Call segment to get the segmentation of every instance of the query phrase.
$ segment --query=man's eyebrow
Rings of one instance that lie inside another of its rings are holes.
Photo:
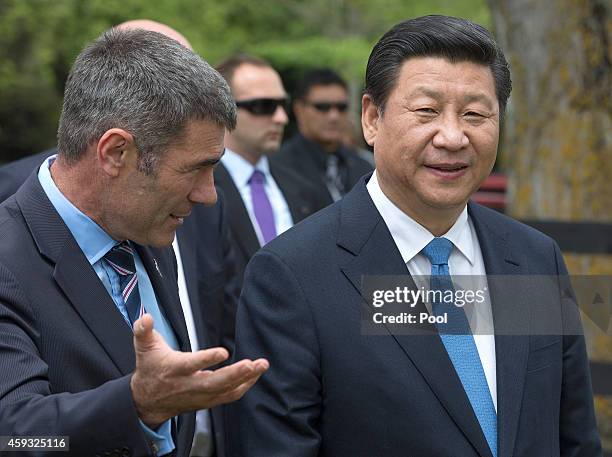
[[[190,166],[191,169],[195,169],[213,166],[220,162],[220,161],[222,157],[225,153],[225,147],[222,152],[218,157],[206,159],[199,162],[195,163]]]
[[[494,106],[492,101],[490,97],[489,97],[483,93],[475,93],[471,94],[467,94],[464,98],[465,103],[479,102],[485,104],[487,108],[492,110]]]
[[[491,98],[484,93],[475,92],[473,93],[469,93],[462,97],[464,103],[480,102],[485,104],[489,109],[493,109],[493,104]],[[418,86],[412,91],[408,94],[408,97],[422,95],[433,99],[438,100],[444,97],[443,93],[433,90],[425,86]]]
[[[408,97],[419,95],[424,95],[427,97],[434,98],[432,99],[437,99],[441,98],[442,94],[425,86],[418,86],[412,90],[408,95]]]

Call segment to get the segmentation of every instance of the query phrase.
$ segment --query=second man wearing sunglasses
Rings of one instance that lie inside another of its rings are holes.
[[[338,200],[351,189],[361,176],[371,171],[372,166],[341,142],[350,124],[347,117],[348,103],[348,92],[346,83],[338,74],[328,69],[317,69],[308,73],[298,84],[295,96],[296,100],[293,106],[299,132],[283,145],[279,153],[273,160],[299,171],[302,175],[326,192],[328,203]]]
[[[241,276],[249,260],[260,247],[293,225],[326,205],[326,197],[323,191],[299,176],[297,172],[268,160],[268,155],[276,153],[280,146],[285,126],[288,122],[287,109],[287,95],[279,75],[268,62],[251,56],[239,55],[225,60],[217,66],[217,70],[222,74],[229,84],[238,108],[237,125],[234,131],[226,133],[225,140],[226,151],[215,173],[215,182],[225,192],[231,234],[234,241],[238,272]]]

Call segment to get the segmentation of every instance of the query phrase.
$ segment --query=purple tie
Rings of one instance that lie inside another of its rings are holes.
[[[264,188],[265,180],[265,175],[259,170],[255,169],[249,181],[251,192],[252,201],[254,213],[264,239],[264,244],[276,237],[276,230],[273,209]]]

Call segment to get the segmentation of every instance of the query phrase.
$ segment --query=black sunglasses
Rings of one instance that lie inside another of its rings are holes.
[[[283,108],[287,113],[289,100],[286,98],[258,98],[249,100],[237,101],[235,102],[237,107],[244,109],[255,115],[269,116],[274,114],[279,106]]]
[[[306,102],[313,107],[318,111],[326,113],[330,111],[333,108],[337,109],[339,112],[344,113],[348,108],[348,104],[345,102]]]

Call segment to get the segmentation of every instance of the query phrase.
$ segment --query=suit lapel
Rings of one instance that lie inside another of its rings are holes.
[[[281,191],[288,205],[294,224],[299,222],[314,212],[313,203],[306,200],[303,195],[300,188],[296,183],[295,179],[281,167],[270,161],[270,171],[273,177]]]
[[[126,374],[132,372],[135,366],[135,357],[133,349],[133,337],[132,332],[110,296],[84,255],[73,239],[66,246],[55,267],[54,278],[88,327],[102,345],[121,373]]]
[[[33,173],[18,194],[17,200],[40,253],[55,263],[53,277],[84,322],[99,342],[118,369],[120,373],[127,374],[134,370],[135,358],[133,349],[132,332],[120,313],[92,267],[89,263],[64,223],[46,196],[39,183],[36,173]]]
[[[528,274],[524,264],[515,253],[521,250],[511,248],[511,235],[503,224],[496,223],[486,212],[490,211],[470,202],[468,209],[478,237],[489,282],[492,311],[496,335],[495,344],[497,375],[498,433],[498,457],[512,457],[521,407],[529,346],[527,332],[529,328],[530,313],[528,291],[518,283],[514,288],[512,275],[518,276]]]
[[[136,248],[146,270],[154,290],[158,304],[173,330],[182,351],[189,351],[190,347],[188,335],[176,285],[176,278],[172,264],[173,261],[169,247],[165,250],[149,248],[136,245]]]
[[[220,163],[215,171],[215,181],[217,185],[223,189],[227,202],[227,213],[230,227],[234,236],[236,243],[243,252],[245,257],[249,259],[259,250],[260,246],[258,239],[247,211],[240,194],[226,168]]]
[[[354,258],[341,268],[343,272],[357,290],[362,294],[362,277],[369,275],[408,275],[409,273],[385,223],[376,209],[365,188],[366,179],[362,179],[344,199],[342,203],[338,245],[354,254]],[[422,330],[429,331],[429,335],[395,335],[390,331],[391,335],[426,381],[447,412],[481,456],[491,457],[491,453],[462,385],[439,337],[433,326],[425,326]],[[421,304],[422,309],[416,308],[417,313],[426,308]]]

